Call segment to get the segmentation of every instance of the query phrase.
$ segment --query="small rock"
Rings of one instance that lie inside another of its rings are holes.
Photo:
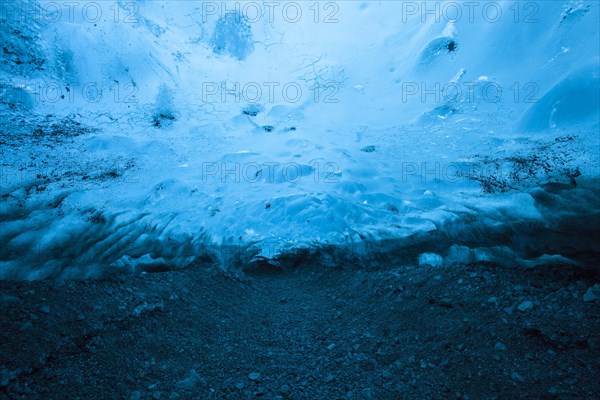
[[[140,400],[141,398],[141,393],[138,391],[133,391],[130,396],[130,400]]]
[[[49,314],[50,312],[50,308],[46,305],[39,307],[39,311],[45,314]]]
[[[589,347],[593,350],[597,350],[600,349],[600,340],[593,338],[588,338],[587,343]]]
[[[31,321],[27,321],[20,327],[20,331],[27,331],[31,329],[32,329],[33,325]]]
[[[381,374],[383,378],[388,379],[392,378],[394,376],[387,370],[383,370]]]
[[[518,310],[522,312],[525,312],[532,309],[533,307],[533,302],[528,300],[523,302],[518,306]]]
[[[234,387],[235,385],[236,389],[241,390],[245,387],[245,383],[241,381],[239,381],[234,384]]]
[[[180,396],[177,392],[173,392],[171,393],[169,398],[172,400],[180,398]]]
[[[29,317],[30,317],[31,320],[39,320],[39,318],[36,314],[32,313],[31,313]]]
[[[495,350],[502,351],[506,351],[507,349],[507,348],[503,343],[499,342],[498,341],[495,345]]]
[[[552,396],[558,396],[561,392],[561,390],[559,388],[553,387],[548,390],[548,394],[550,394]]]
[[[255,381],[255,382],[260,380],[261,374],[257,372],[253,372],[248,374],[248,378],[253,381]]]
[[[337,346],[333,343],[327,346],[327,350],[332,350]]]
[[[267,393],[267,389],[265,387],[261,386],[259,387],[258,387],[255,393],[255,395],[260,396],[262,396],[266,394]]]
[[[162,393],[159,391],[155,391],[154,393],[153,391],[152,397],[153,399],[158,400],[161,398]]]
[[[521,383],[525,381],[525,377],[516,372],[512,372],[511,375],[511,377],[514,381],[521,382]]]
[[[326,375],[324,379],[325,383],[329,383],[333,381],[335,378],[336,377],[332,374],[330,373]]]
[[[17,377],[19,371],[18,370],[14,371],[11,371],[5,368],[0,368],[0,387],[4,387],[8,386],[11,380]]]
[[[137,317],[141,316],[143,314],[148,314],[163,310],[164,306],[163,302],[159,303],[148,303],[144,302],[136,307],[135,308],[131,314]]]
[[[600,284],[597,284],[592,287],[588,288],[583,297],[584,302],[592,302],[597,301],[600,297]]]
[[[178,382],[178,387],[189,389],[191,389],[197,385],[200,384],[204,384],[206,383],[206,379],[205,379],[198,374],[193,368],[190,372],[190,375],[186,378]]]
[[[366,388],[362,390],[361,393],[362,394],[364,398],[368,399],[372,399],[373,397],[373,390],[370,388]]]
[[[0,298],[0,302],[4,304],[15,304],[20,302],[20,300],[19,298],[8,294],[2,293],[1,297]]]
[[[283,384],[285,385],[282,385],[280,389],[280,393],[285,394],[289,393],[290,389],[290,388],[287,384]]]
[[[503,309],[505,313],[509,314],[507,315],[512,315],[513,311],[513,307],[507,307]]]

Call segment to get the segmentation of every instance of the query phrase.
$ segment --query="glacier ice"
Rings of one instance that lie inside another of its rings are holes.
[[[213,32],[210,43],[211,43],[213,50],[216,54],[226,54],[239,60],[244,60],[254,49],[253,37],[251,32],[251,28],[245,16],[237,12],[232,13],[227,13],[220,17]]]
[[[115,9],[101,6],[105,17],[91,22],[79,12],[50,15],[47,1],[19,0],[5,6],[0,32],[4,45],[0,75],[0,143],[2,150],[0,229],[0,279],[76,278],[180,268],[196,263],[218,263],[228,270],[266,264],[283,267],[304,264],[382,266],[397,264],[452,264],[484,261],[527,266],[548,263],[593,264],[599,257],[599,63],[598,2],[540,2],[534,21],[514,12],[514,2],[498,2],[505,16],[491,22],[477,10],[474,19],[403,14],[402,2],[339,3],[340,13],[330,17],[303,6],[302,18],[293,21],[280,10],[251,19],[242,12],[222,13],[193,2],[135,2],[136,14],[123,2]],[[36,18],[23,18],[15,4],[37,11]],[[228,10],[237,10],[234,2],[223,2]]]

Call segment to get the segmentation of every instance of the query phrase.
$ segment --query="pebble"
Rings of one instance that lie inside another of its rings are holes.
[[[27,321],[20,327],[20,331],[26,331],[32,329],[33,325],[31,321]]]
[[[515,381],[520,382],[524,382],[525,380],[525,378],[523,376],[516,372],[512,372],[511,374],[511,378]]]
[[[130,400],[140,400],[141,398],[141,393],[138,391],[133,391],[130,396]]]
[[[20,301],[21,300],[17,297],[3,293],[1,296],[1,302],[5,304],[15,303],[19,303]]]
[[[198,374],[193,368],[190,372],[190,375],[186,378],[178,382],[178,386],[182,388],[192,389],[194,387],[198,384],[202,383],[206,383],[206,379],[205,379]]]
[[[495,345],[495,350],[502,351],[506,351],[507,349],[507,348],[503,343],[499,342],[498,341]]]
[[[369,399],[373,398],[373,390],[370,388],[366,388],[362,390],[361,393],[364,398]]]
[[[332,374],[330,373],[326,375],[324,379],[325,383],[329,383],[333,381],[335,378],[336,377]]]
[[[593,302],[598,300],[600,295],[600,284],[597,284],[592,287],[588,288],[583,297],[584,302]]]
[[[255,393],[258,396],[262,396],[266,394],[267,393],[267,389],[265,387],[259,386],[261,387],[258,387]]]
[[[282,385],[280,389],[280,393],[285,394],[286,394],[290,391],[290,387],[286,384],[285,384],[283,385]]]
[[[143,314],[147,314],[152,313],[158,311],[162,311],[164,306],[163,302],[159,303],[148,303],[144,302],[136,307],[135,308],[131,314],[137,317],[141,316]]]
[[[259,381],[261,376],[261,374],[257,372],[253,372],[248,374],[248,378],[253,381]]]
[[[45,314],[49,314],[50,312],[50,308],[48,306],[44,305],[39,308],[39,311]]]
[[[518,306],[518,310],[522,312],[525,312],[532,309],[533,307],[533,302],[528,300],[523,302]]]
[[[6,368],[0,366],[0,387],[4,387],[8,386],[11,380],[17,377],[19,372],[18,370],[14,371],[10,371]]]
[[[328,345],[327,348],[329,350],[333,350],[336,346],[336,345],[332,343],[333,344]]]

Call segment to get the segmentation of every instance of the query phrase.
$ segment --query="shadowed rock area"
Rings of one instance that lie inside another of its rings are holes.
[[[563,266],[529,269],[507,268],[484,264],[445,267],[404,267],[375,271],[348,269],[304,268],[286,272],[263,268],[246,276],[227,274],[213,268],[200,267],[100,281],[67,282],[58,286],[46,281],[0,283],[2,315],[0,319],[0,399],[205,399],[263,398],[268,399],[351,399],[452,398],[468,399],[521,398],[594,398],[600,391],[598,380],[600,337],[599,327],[600,281],[598,274]]]

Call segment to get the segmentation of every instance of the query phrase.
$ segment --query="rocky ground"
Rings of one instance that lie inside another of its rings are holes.
[[[600,275],[563,266],[533,269],[503,268],[491,265],[461,265],[450,268],[402,267],[384,271],[304,269],[287,272],[265,271],[240,276],[205,267],[95,281],[57,283],[47,282],[0,282],[0,399],[240,399],[260,397],[266,399],[514,399],[527,398],[594,399],[600,397],[600,284]]]

